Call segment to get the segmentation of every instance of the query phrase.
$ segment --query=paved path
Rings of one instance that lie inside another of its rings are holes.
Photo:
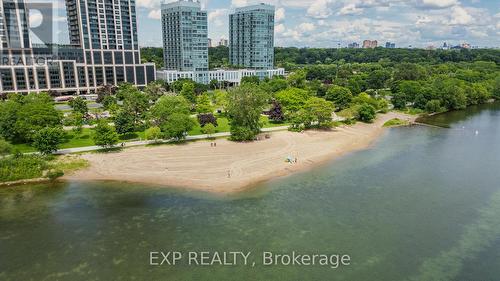
[[[82,147],[63,149],[58,150],[55,154],[67,154],[85,152],[94,151],[104,149],[99,146],[88,146],[86,147]],[[155,143],[155,141],[147,140],[143,141],[137,141],[125,142],[123,147],[127,147],[142,146]],[[287,130],[289,126],[280,126],[278,127],[264,128],[260,130],[264,133],[269,132]],[[193,140],[197,140],[208,139],[209,135],[203,134],[201,135],[187,136],[186,139],[188,141]],[[223,132],[219,133],[211,134],[210,138],[227,137],[231,136],[229,132]],[[160,140],[156,142],[167,143],[173,140]],[[119,145],[115,147],[121,147]]]

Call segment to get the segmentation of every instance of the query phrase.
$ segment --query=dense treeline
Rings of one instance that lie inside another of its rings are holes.
[[[286,48],[275,48],[275,61],[277,65],[288,67],[293,65],[318,64],[329,64],[338,61],[342,61],[350,63],[362,63],[377,62],[381,60],[394,62],[431,63],[458,62],[487,61],[500,63],[500,50],[490,49],[480,49],[440,50],[410,49],[388,49],[384,48],[364,49],[353,49],[343,48],[339,49],[325,48],[302,48],[288,47]]]
[[[496,49],[471,49],[449,50],[402,49],[388,49],[384,48],[366,49],[353,49],[315,48],[277,47],[275,50],[275,63],[277,66],[284,67],[289,70],[301,65],[343,63],[351,63],[390,62],[397,63],[401,62],[422,63],[428,63],[433,64],[451,62],[463,62],[484,61],[500,63],[500,50]],[[221,67],[225,67],[229,66],[228,58],[229,56],[229,47],[219,46],[213,48],[209,48],[209,63],[211,69]],[[143,61],[151,61],[156,63],[158,68],[163,67],[163,53],[161,48],[143,48],[141,51]]]
[[[164,64],[163,55],[163,50],[162,48],[152,47],[145,47],[140,49],[142,62],[151,62],[155,63],[157,69],[159,69],[163,68]]]

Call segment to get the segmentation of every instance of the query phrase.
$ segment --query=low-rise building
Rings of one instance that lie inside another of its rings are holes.
[[[220,69],[208,71],[208,75],[209,81],[215,80],[219,82],[228,82],[235,85],[239,85],[244,77],[256,76],[262,79],[267,78],[271,78],[274,76],[284,76],[286,71],[282,68],[278,68],[276,69],[265,70],[249,69],[236,69],[232,70]],[[157,79],[166,81],[168,83],[172,83],[178,80],[183,79],[190,79],[197,82],[206,84],[206,81],[197,80],[198,74],[194,71],[187,71],[165,70],[159,70],[156,74]]]

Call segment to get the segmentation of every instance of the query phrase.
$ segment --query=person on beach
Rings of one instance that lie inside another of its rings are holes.
[[[228,170],[228,178],[231,178],[231,172],[232,171]]]

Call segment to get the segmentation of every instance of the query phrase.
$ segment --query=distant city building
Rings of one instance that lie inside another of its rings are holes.
[[[29,34],[29,20],[28,11],[24,0],[0,0],[0,54],[2,63],[0,67],[0,93],[19,93],[51,91],[69,94],[80,94],[93,93],[100,87],[104,85],[116,85],[122,82],[128,82],[141,87],[155,80],[155,67],[153,63],[142,64],[138,45],[135,6],[135,0],[121,0],[119,4],[115,5],[111,2],[102,3],[95,0],[66,0],[66,8],[70,45],[55,45],[51,42],[42,42],[45,44],[32,44]]]
[[[208,77],[208,81],[215,80],[219,82],[226,82],[230,83],[234,85],[239,85],[243,77],[256,76],[262,79],[267,78],[271,78],[274,76],[284,76],[286,71],[282,68],[278,68],[276,69],[261,70],[253,69],[248,69],[212,70],[207,72]],[[161,71],[157,71],[157,78],[165,81],[168,83],[172,83],[180,79],[191,79],[195,81],[197,77],[197,73],[193,71],[159,70]],[[208,82],[202,81],[203,83],[208,84]]]
[[[466,49],[471,49],[471,45],[468,43],[463,43],[459,46],[461,46],[461,48]]]
[[[349,43],[348,46],[348,48],[358,48],[360,47],[359,43],[355,42],[351,43]]]
[[[165,69],[169,70],[186,71],[194,71],[196,74],[195,81],[200,82],[207,82],[208,56],[207,12],[201,10],[200,2],[186,1],[181,0],[179,1],[166,4],[162,4],[161,9],[162,30],[163,36],[164,60]]]
[[[218,43],[218,46],[223,46],[228,47],[229,44],[227,39],[221,38]]]
[[[208,38],[208,46],[209,48],[213,47],[212,43],[212,39],[210,38]]]
[[[364,40],[363,43],[363,48],[375,48],[379,45],[378,44],[377,40]]]
[[[239,8],[229,15],[229,60],[231,65],[241,66],[254,69],[272,69],[274,65],[274,19],[275,7],[270,5],[260,4]]]
[[[395,43],[390,42],[386,42],[385,47],[386,48],[395,48]]]
[[[449,48],[449,47],[447,43],[448,42],[444,42],[442,48],[444,50],[450,49]]]

